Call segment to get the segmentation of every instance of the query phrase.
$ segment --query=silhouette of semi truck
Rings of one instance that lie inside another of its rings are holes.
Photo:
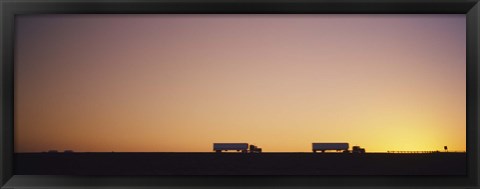
[[[262,151],[262,149],[254,145],[250,145],[247,143],[214,143],[213,146],[213,151],[220,153],[223,151],[236,151],[244,153],[261,153]]]
[[[312,149],[313,153],[317,153],[317,151],[322,151],[320,152],[324,153],[327,151],[340,151],[344,153],[350,153],[349,148],[349,143],[312,143]],[[354,153],[365,153],[365,149],[364,148],[360,148],[360,146],[353,146],[351,152]]]

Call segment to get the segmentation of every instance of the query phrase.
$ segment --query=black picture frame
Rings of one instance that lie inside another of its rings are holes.
[[[0,146],[0,188],[84,188],[88,187],[99,188],[105,187],[114,188],[145,188],[149,187],[168,188],[228,187],[233,188],[307,188],[311,187],[320,188],[369,188],[373,186],[378,186],[392,188],[429,188],[433,187],[456,188],[479,188],[479,131],[478,126],[479,90],[478,86],[479,60],[480,5],[478,0],[297,0],[102,0],[97,1],[87,0],[1,0],[0,4],[1,20],[0,26],[1,38],[1,113]],[[467,24],[467,53],[466,66],[467,88],[466,95],[467,145],[467,176],[313,176],[182,176],[118,177],[110,176],[102,177],[66,176],[13,175],[14,129],[14,47],[15,16],[25,14],[138,14],[148,14],[201,14],[205,13],[218,14],[322,14],[330,13],[345,14],[466,14]]]

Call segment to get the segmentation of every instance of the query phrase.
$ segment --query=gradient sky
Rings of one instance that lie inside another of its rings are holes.
[[[15,152],[34,152],[52,149],[88,151],[211,152],[213,142],[246,142],[256,144],[268,152],[310,152],[312,142],[344,142],[365,147],[367,151],[410,150],[442,150],[446,144],[450,150],[466,151],[466,19],[463,15],[26,15],[16,17],[15,84]]]

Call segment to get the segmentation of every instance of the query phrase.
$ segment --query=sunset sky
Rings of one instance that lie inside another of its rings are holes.
[[[213,142],[245,142],[257,145],[267,152],[311,152],[311,142],[346,142],[366,148],[366,152],[382,152],[392,150],[443,150],[443,146],[460,151],[466,151],[466,15],[204,15],[58,15],[26,15],[16,17],[15,82],[15,152],[37,152],[51,149],[90,152],[114,151],[119,152],[211,152]]]

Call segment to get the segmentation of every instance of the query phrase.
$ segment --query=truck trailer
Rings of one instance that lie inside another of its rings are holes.
[[[213,146],[213,151],[220,153],[223,151],[236,151],[244,153],[261,153],[262,151],[262,149],[254,145],[250,145],[247,143],[214,143]]]
[[[313,153],[317,153],[315,152],[320,151],[323,153],[325,153],[325,151],[329,151],[333,150],[338,151],[342,151],[346,153],[348,153],[349,145],[348,143],[312,143],[312,149]]]
[[[246,153],[248,150],[248,143],[214,143],[213,146],[213,150],[218,153],[222,152],[223,151],[230,151],[232,150],[241,152]]]

